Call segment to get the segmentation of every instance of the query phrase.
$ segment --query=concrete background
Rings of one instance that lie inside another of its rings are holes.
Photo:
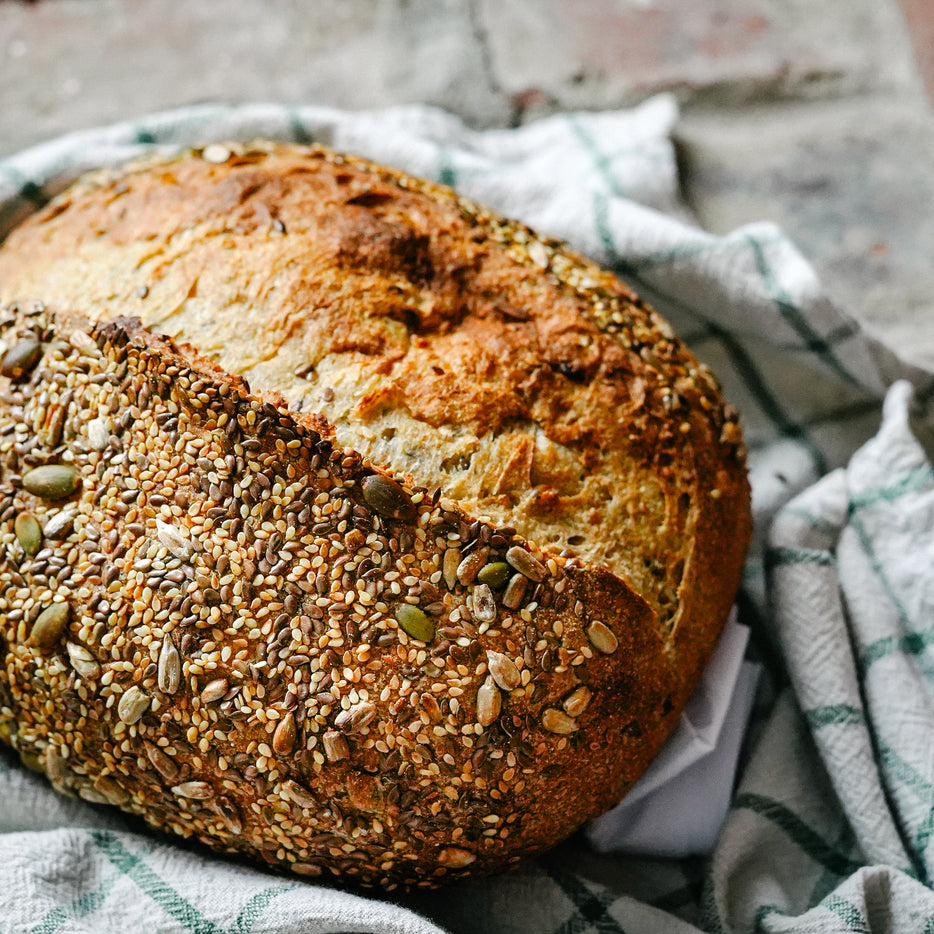
[[[934,124],[927,88],[934,88],[934,2],[926,0],[807,0],[315,0],[197,0],[43,0],[33,3],[0,0],[0,154],[12,152],[63,132],[191,102],[276,100],[291,103],[324,103],[353,108],[421,101],[445,107],[477,126],[511,126],[560,109],[626,107],[660,90],[674,91],[684,107],[678,134],[684,193],[702,225],[719,233],[751,220],[774,219],[796,240],[837,299],[879,329],[913,358],[934,364]]]

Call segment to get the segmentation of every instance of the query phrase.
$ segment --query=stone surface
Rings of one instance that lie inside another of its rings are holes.
[[[678,131],[686,197],[702,223],[718,233],[763,217],[775,220],[796,240],[836,299],[883,330],[907,352],[934,362],[934,224],[929,211],[934,193],[933,122],[910,39],[934,85],[934,7],[930,0],[898,0],[912,28],[909,34],[895,0],[580,0],[317,0],[205,0],[185,4],[170,0],[42,0],[36,3],[0,2],[0,156],[73,129],[200,101],[278,101],[358,108],[424,101],[448,109],[476,126],[506,126],[562,109],[628,106],[661,89],[675,92],[684,112]]]
[[[716,113],[687,113],[679,127],[685,193],[703,227],[721,233],[755,220],[772,220],[786,231],[818,269],[823,283],[837,303],[854,311],[908,356],[934,367],[934,211],[934,124],[916,105],[879,96],[811,104],[805,108],[786,105]]]

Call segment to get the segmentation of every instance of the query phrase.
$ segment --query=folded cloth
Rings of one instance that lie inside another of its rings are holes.
[[[0,763],[0,926],[4,931],[101,932],[133,930],[167,932],[604,932],[934,930],[929,845],[934,827],[934,760],[930,744],[934,680],[929,609],[934,590],[932,547],[934,480],[908,422],[908,386],[893,387],[880,436],[866,444],[879,419],[879,399],[898,376],[912,380],[922,409],[933,394],[930,376],[907,367],[824,295],[810,266],[773,224],[752,224],[720,238],[695,228],[679,199],[671,131],[678,113],[671,97],[659,97],[630,112],[563,114],[512,130],[474,132],[450,115],[422,106],[358,113],[267,105],[193,107],[68,136],[0,161],[0,234],[83,170],[194,143],[260,136],[327,143],[454,185],[466,194],[561,238],[619,272],[662,311],[722,380],[726,395],[744,414],[757,530],[740,600],[743,621],[752,627],[751,651],[768,670],[757,703],[754,746],[712,858],[675,860],[598,856],[579,838],[510,873],[436,893],[365,897],[246,868],[150,834],[128,819],[85,803],[61,799],[7,756]]]
[[[695,691],[682,714],[677,727],[647,771],[627,793],[622,802],[592,823],[586,830],[587,841],[600,853],[634,853],[657,856],[687,856],[711,852],[729,807],[738,754],[751,709],[760,666],[743,659],[750,631],[736,622],[734,610]]]

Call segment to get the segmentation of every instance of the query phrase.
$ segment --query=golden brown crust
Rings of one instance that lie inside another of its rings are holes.
[[[15,233],[0,252],[0,296],[42,298],[59,312],[16,313],[0,335],[6,353],[27,357],[34,337],[44,350],[34,369],[0,376],[0,534],[8,545],[0,581],[11,581],[4,614],[10,703],[0,712],[25,756],[40,756],[57,783],[107,797],[163,826],[315,872],[322,868],[372,884],[423,884],[446,873],[487,872],[553,843],[616,801],[654,756],[692,690],[732,602],[749,533],[748,493],[735,414],[724,408],[712,377],[623,284],[562,247],[471,204],[447,189],[313,147],[231,148],[222,164],[195,157],[84,181]],[[82,479],[72,501],[88,519],[30,556],[27,511],[44,525],[62,502],[36,499],[21,487],[25,468],[71,457]],[[297,479],[346,511],[343,529],[284,508],[249,522],[260,500]],[[297,658],[330,659],[312,603],[344,642],[336,667],[349,689],[329,705],[311,695]],[[183,683],[132,724],[118,725],[121,695],[127,716],[156,696],[186,637],[179,666],[210,655],[227,687]],[[67,709],[84,663],[89,704],[110,726],[112,739],[38,712],[43,690]],[[230,663],[237,653],[269,701],[230,724],[213,705],[232,705]],[[192,798],[165,789],[169,767],[153,749],[168,712],[181,733],[171,739]],[[125,636],[124,658],[88,660],[64,641],[99,654],[103,633],[79,615],[105,602],[104,625]],[[110,318],[130,309],[192,344],[178,347],[127,321],[96,325],[97,357],[74,335]],[[44,640],[30,626],[58,599],[73,607],[66,634]],[[235,624],[278,604],[276,629],[239,642]],[[87,444],[127,404],[134,417],[103,451]],[[400,485],[360,485],[375,470],[349,447],[393,468]],[[323,549],[310,592],[294,563]],[[135,608],[156,596],[162,606],[141,631]],[[98,391],[118,363],[126,393]],[[161,489],[179,484],[189,491],[175,512]],[[150,466],[188,446],[174,474]],[[143,572],[124,577],[138,555],[161,549]],[[354,694],[354,673],[372,676],[365,700]],[[396,604],[407,599],[421,614],[396,620]],[[419,650],[399,626],[432,638]],[[178,533],[209,543],[191,554]],[[203,557],[231,550],[220,571]],[[277,534],[279,559],[258,544]],[[346,600],[359,585],[369,594],[359,606]],[[243,490],[234,477],[244,469],[255,479]],[[393,578],[388,558],[410,563]]]

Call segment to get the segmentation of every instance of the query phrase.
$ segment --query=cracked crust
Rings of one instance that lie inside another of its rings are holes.
[[[15,746],[63,787],[137,811],[159,825],[311,874],[325,871],[369,884],[411,886],[503,867],[558,840],[614,803],[644,769],[676,721],[710,653],[735,592],[750,529],[740,432],[712,377],[624,284],[567,250],[444,189],[322,148],[259,145],[196,154],[89,177],[13,233],[0,252],[0,296],[21,303],[0,334],[7,372],[0,376],[0,531],[8,554],[0,569],[7,655],[4,718]],[[30,467],[65,462],[81,479],[70,499],[44,500],[23,487]],[[71,614],[56,639],[31,636],[44,611],[63,601]],[[25,513],[57,534],[31,556]],[[42,712],[93,709],[107,730]],[[27,358],[37,342],[42,358],[18,375],[8,358]],[[30,311],[36,297],[57,311]]]

